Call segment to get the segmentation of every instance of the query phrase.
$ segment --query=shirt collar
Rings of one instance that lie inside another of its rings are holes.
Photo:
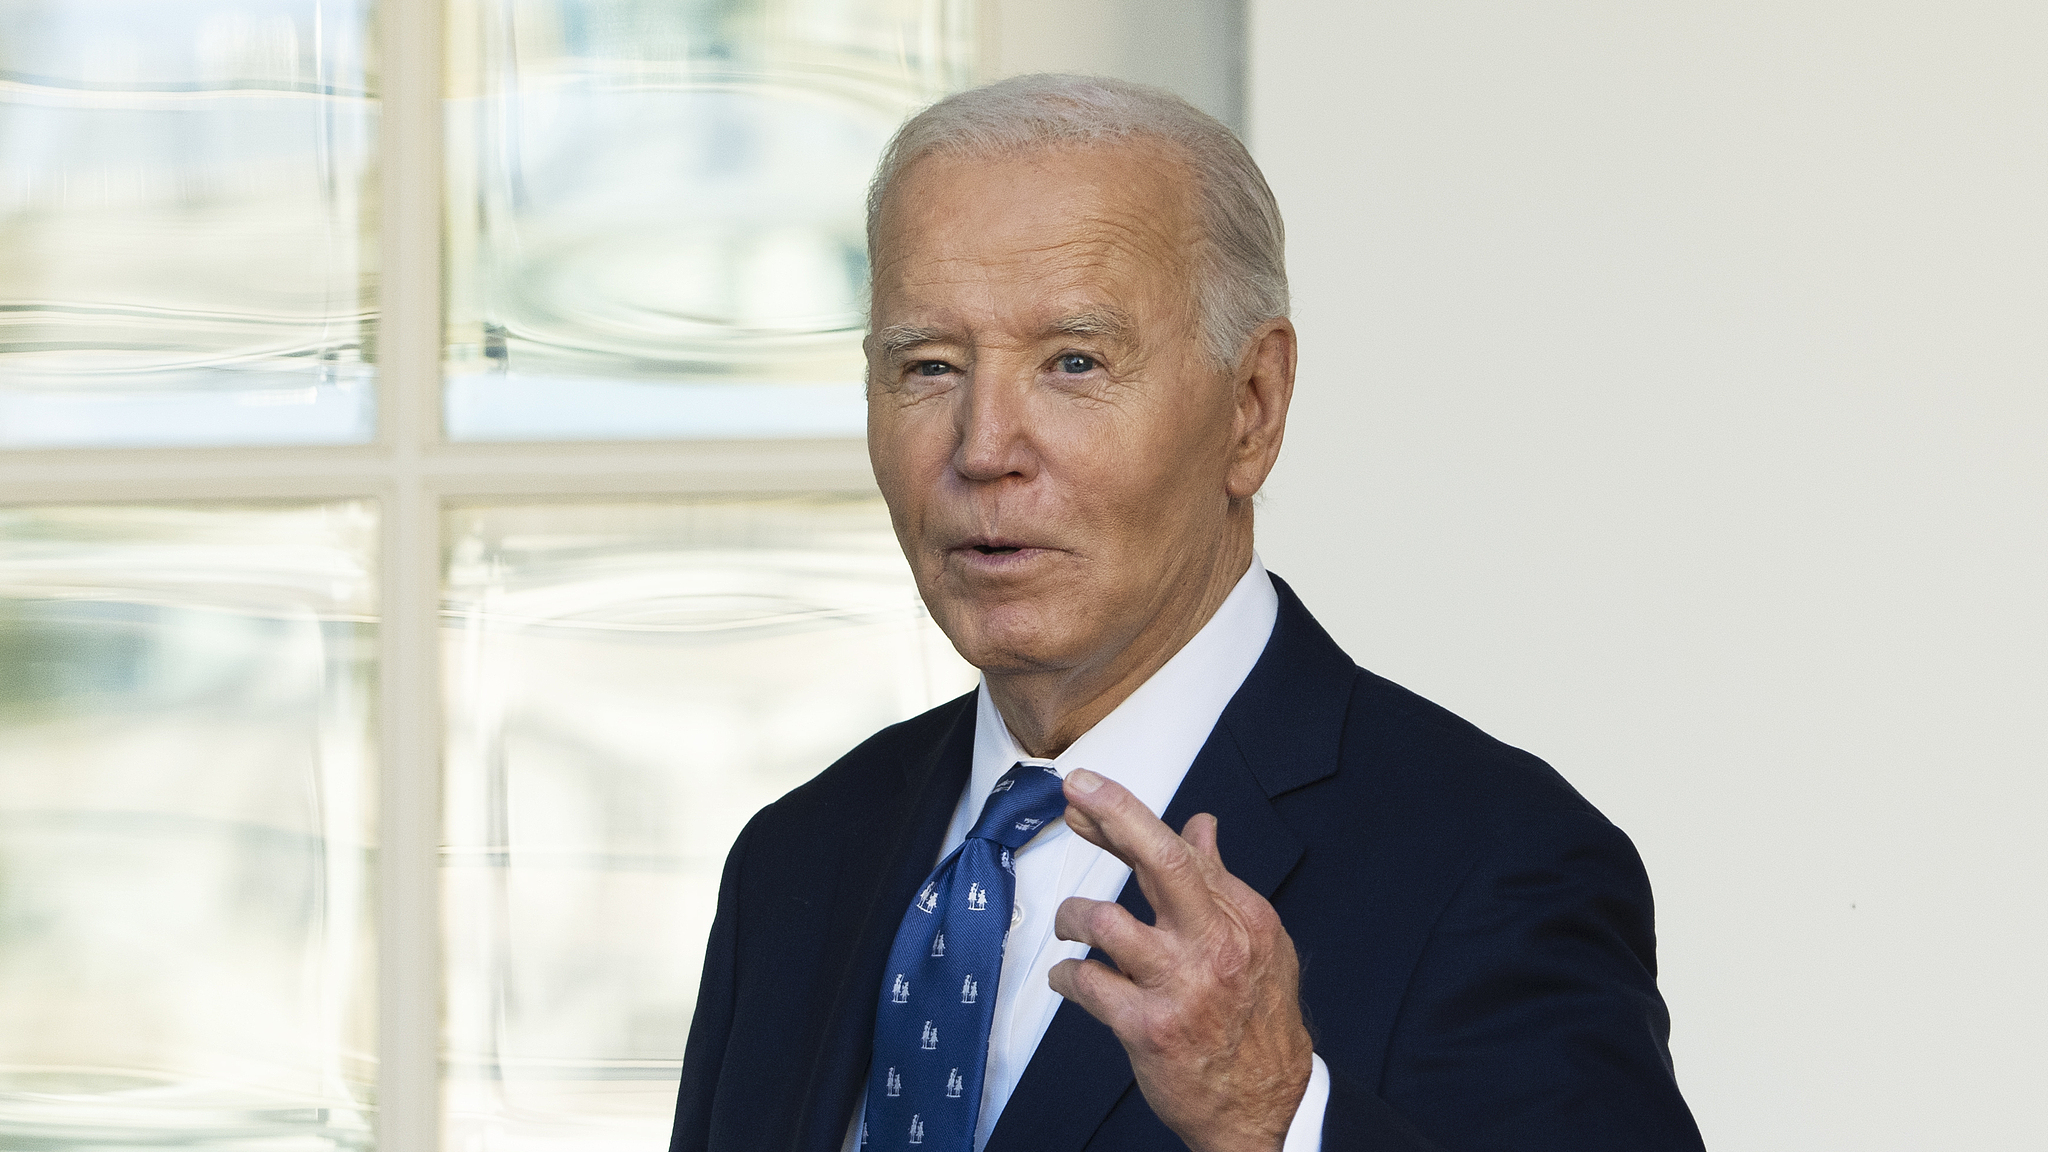
[[[1256,553],[1247,570],[1208,622],[1150,678],[1058,757],[1048,762],[1024,757],[994,704],[984,678],[978,694],[972,775],[960,809],[970,824],[997,780],[1017,762],[1048,763],[1062,776],[1081,766],[1123,784],[1156,814],[1162,813],[1229,702],[1261,656],[1277,620],[1278,596]],[[964,838],[966,828],[959,828],[954,839]]]

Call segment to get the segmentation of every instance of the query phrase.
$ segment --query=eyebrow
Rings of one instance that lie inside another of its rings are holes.
[[[922,345],[942,342],[946,335],[938,329],[909,325],[891,325],[878,332],[875,337],[878,347],[887,355],[896,356]]]
[[[1051,324],[1049,330],[1062,335],[1111,340],[1121,340],[1127,337],[1131,327],[1128,318],[1120,311],[1113,309],[1101,309],[1062,317]]]
[[[1064,316],[1053,321],[1047,328],[1048,333],[1076,337],[1110,340],[1125,340],[1131,328],[1130,322],[1121,311],[1114,309],[1101,309]],[[899,324],[887,326],[876,333],[874,338],[880,351],[888,356],[897,356],[923,345],[947,342],[952,337],[944,330],[924,326]]]

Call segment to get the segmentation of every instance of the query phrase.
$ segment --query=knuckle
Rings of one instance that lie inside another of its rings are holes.
[[[1248,937],[1238,931],[1226,931],[1219,934],[1212,943],[1210,951],[1212,970],[1227,983],[1239,983],[1253,967],[1254,952]]]
[[[1166,845],[1167,850],[1160,853],[1154,863],[1157,872],[1165,879],[1174,882],[1201,876],[1200,861],[1193,849],[1184,843]]]
[[[1099,937],[1106,936],[1120,927],[1122,909],[1113,903],[1101,902],[1093,905],[1083,911],[1084,925],[1093,934]]]
[[[1096,978],[1098,974],[1092,971],[1084,961],[1067,960],[1056,966],[1048,975],[1048,984],[1064,998],[1073,1000],[1093,1010],[1092,1006],[1098,1001],[1100,986]]]
[[[1253,935],[1262,939],[1270,939],[1280,936],[1284,931],[1278,912],[1265,900],[1255,898],[1244,911],[1246,926]]]
[[[1132,1025],[1135,1040],[1149,1051],[1158,1052],[1174,1050],[1178,1045],[1181,1026],[1179,1014],[1162,1005],[1152,1004],[1136,1013]]]

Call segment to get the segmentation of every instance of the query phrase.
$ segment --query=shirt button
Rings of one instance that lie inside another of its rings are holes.
[[[1020,902],[1014,905],[1010,922],[1010,927],[1013,931],[1023,923],[1026,918],[1026,912]]]

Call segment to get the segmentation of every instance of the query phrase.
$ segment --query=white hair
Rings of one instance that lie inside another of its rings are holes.
[[[1238,137],[1219,121],[1165,90],[1105,77],[1039,74],[1016,77],[951,95],[916,114],[899,129],[882,156],[867,196],[867,239],[873,253],[881,206],[906,169],[930,154],[982,156],[1069,144],[1089,144],[1139,138],[1163,142],[1181,153],[1193,176],[1203,242],[1196,263],[1196,303],[1205,350],[1220,364],[1233,364],[1258,326],[1289,313],[1289,294],[1284,261],[1284,228],[1277,204],[1262,174]]]

